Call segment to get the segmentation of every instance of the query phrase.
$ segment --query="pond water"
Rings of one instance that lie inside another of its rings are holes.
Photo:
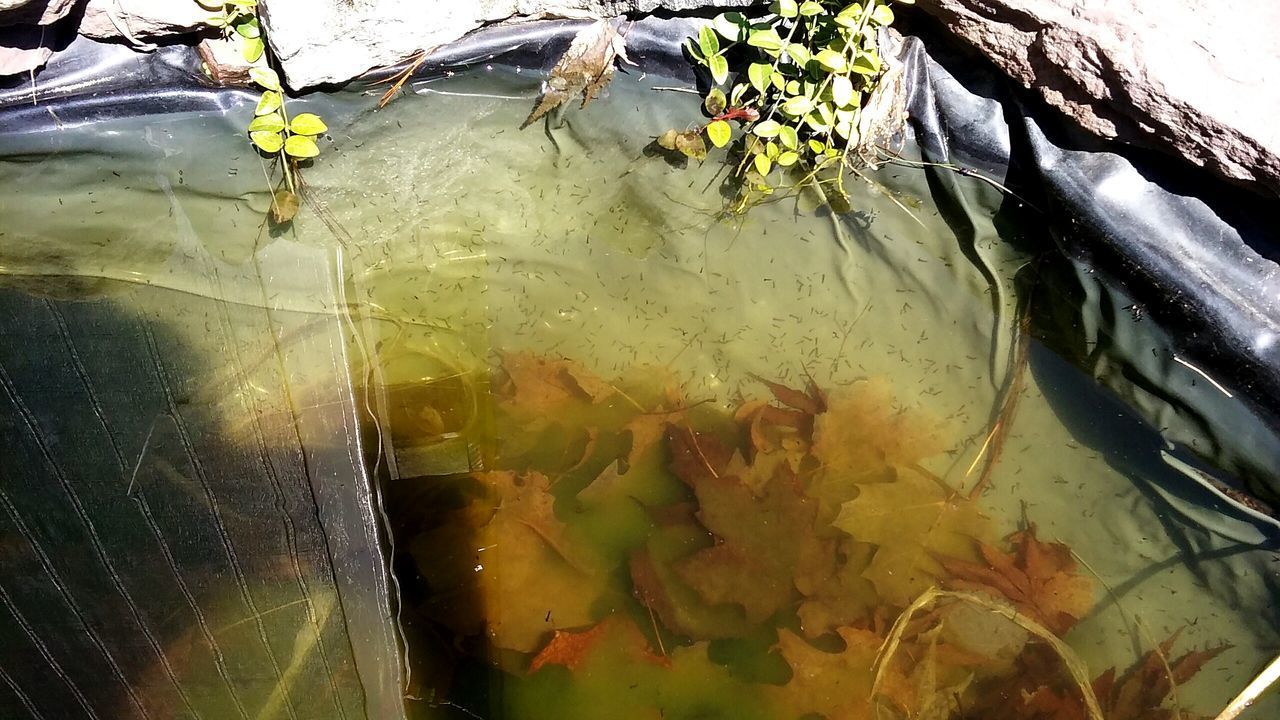
[[[130,402],[131,354],[156,360],[184,429],[168,429],[140,410],[108,472],[87,461],[66,473],[68,486],[96,483],[104,503],[126,483],[176,524],[191,516],[190,557],[225,524],[255,522],[217,504],[226,484],[264,504],[301,503],[261,470],[217,471],[247,454],[273,455],[277,439],[313,453],[354,407],[394,539],[413,717],[506,718],[1013,718],[1160,717],[1158,706],[1212,716],[1277,652],[1275,559],[1261,521],[1210,494],[1192,495],[1173,444],[1190,419],[1156,430],[1078,368],[1077,346],[1094,331],[1076,310],[1072,272],[1033,213],[974,179],[892,165],[848,182],[852,212],[838,217],[801,199],[764,204],[742,218],[722,219],[721,163],[673,167],[645,149],[656,134],[697,121],[697,99],[652,78],[620,77],[604,100],[520,132],[537,81],[525,74],[500,71],[431,81],[376,113],[369,98],[329,98],[333,145],[303,176],[329,215],[327,224],[308,209],[283,233],[260,226],[267,195],[260,162],[220,119],[191,115],[119,120],[31,141],[44,150],[2,160],[9,190],[0,202],[4,380],[10,404],[57,407],[58,384],[40,386],[47,332],[61,332],[101,361],[96,407]],[[221,564],[175,577],[215,619],[207,633],[176,613],[153,643],[169,650],[117,669],[139,697],[117,702],[155,717],[229,714],[220,683],[251,717],[359,717],[362,696],[340,633],[306,588],[323,544],[303,529],[255,529],[263,547],[242,546],[238,596]],[[17,499],[0,534],[5,586],[28,553]],[[207,467],[142,462],[166,443],[206,445]],[[123,557],[146,538],[111,528],[103,552]],[[147,504],[121,503],[112,528],[144,522]],[[965,201],[940,211],[931,198],[943,183],[961,187]],[[67,421],[51,453],[75,453],[77,423]],[[244,629],[223,642],[231,666],[214,658],[223,626]],[[111,592],[147,587],[145,566]],[[3,445],[22,446],[19,423],[5,422]],[[111,715],[108,688],[84,701]],[[1134,314],[1153,349],[1164,335]],[[1245,717],[1271,717],[1280,706],[1265,702]],[[1266,435],[1240,407],[1243,432]],[[8,497],[25,486],[3,477]]]

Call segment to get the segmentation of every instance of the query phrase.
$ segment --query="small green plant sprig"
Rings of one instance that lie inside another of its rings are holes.
[[[241,39],[240,48],[245,61],[251,64],[259,61],[266,50],[257,13],[257,0],[227,0],[221,3],[214,0],[196,0],[199,4],[212,10],[220,10],[221,14],[212,18],[209,23],[222,30],[225,38],[230,39],[235,35]]]
[[[321,117],[313,113],[301,113],[290,118],[287,108],[287,98],[277,72],[271,68],[259,18],[257,0],[226,0],[219,5],[223,13],[212,22],[222,29],[225,37],[234,40],[238,39],[242,55],[250,65],[248,72],[250,80],[263,91],[255,108],[254,116],[247,129],[251,143],[267,155],[276,158],[281,169],[281,181],[272,194],[271,219],[278,224],[288,223],[296,214],[300,205],[300,183],[298,162],[320,155],[315,138],[329,129]]]
[[[835,208],[849,205],[843,184],[845,171],[858,157],[861,113],[884,69],[877,41],[877,30],[892,23],[895,17],[888,0],[847,3],[840,0],[775,0],[765,16],[749,19],[740,12],[721,13],[686,44],[693,61],[707,67],[715,84],[703,102],[711,121],[699,128],[681,133],[672,130],[658,139],[660,145],[700,160],[707,153],[704,136],[717,148],[733,143],[732,119],[745,130],[739,137],[741,159],[734,174],[741,186],[732,210],[739,213],[782,188],[814,187]],[[729,58],[745,55],[745,70],[730,87]],[[895,0],[908,5],[915,0]]]

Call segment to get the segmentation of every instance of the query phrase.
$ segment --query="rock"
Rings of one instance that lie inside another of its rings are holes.
[[[216,83],[223,86],[240,86],[249,84],[249,63],[244,59],[240,46],[236,41],[220,37],[203,39],[197,47],[197,51],[210,78]]]
[[[209,20],[219,14],[205,8],[194,0],[88,0],[80,27],[81,34],[92,38],[106,40],[124,40],[134,45],[144,45],[143,40],[188,33],[208,26]]]
[[[53,51],[51,40],[45,37],[44,28],[36,26],[0,27],[0,77],[27,73],[43,66],[52,55]]]
[[[260,0],[260,10],[272,50],[280,61],[287,83],[296,89],[349,80],[372,68],[393,64],[418,51],[441,46],[485,24],[513,18],[585,17],[606,17],[631,12],[651,12],[658,9],[677,11],[709,6],[746,6],[753,0],[377,0],[350,5],[346,0]]]
[[[1236,0],[1230,4],[1198,0],[1151,2],[1142,0],[918,0],[918,7],[940,19],[947,30],[989,57],[995,64],[1087,130],[1101,136],[1173,152],[1230,179],[1260,185],[1276,194],[1280,191],[1280,85],[1269,83],[1280,71],[1280,4],[1272,0]]]
[[[0,0],[0,26],[11,25],[49,25],[71,14],[81,2],[81,0]]]

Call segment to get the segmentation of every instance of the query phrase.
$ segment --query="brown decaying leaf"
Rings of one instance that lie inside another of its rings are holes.
[[[538,102],[520,128],[525,128],[577,94],[582,93],[584,107],[599,94],[613,77],[615,57],[629,62],[625,50],[625,38],[621,31],[626,22],[624,17],[600,20],[579,31],[551,71],[550,75],[543,85],[543,92]]]
[[[533,674],[546,665],[562,665],[575,672],[593,648],[602,643],[622,648],[630,655],[663,666],[671,665],[667,657],[653,653],[646,638],[630,620],[617,615],[612,615],[592,627],[582,631],[556,631],[548,644],[531,659],[528,673]]]
[[[1170,701],[1174,684],[1180,687],[1188,682],[1207,664],[1230,646],[1224,645],[1189,652],[1169,661],[1167,670],[1161,655],[1167,658],[1181,631],[1177,631],[1160,645],[1159,651],[1152,649],[1122,674],[1112,667],[1099,675],[1090,683],[1106,720],[1203,720],[1203,716],[1173,707]],[[1027,644],[1017,659],[1011,676],[986,680],[960,718],[964,720],[1089,720],[1078,690],[1062,683],[1062,662],[1045,644],[1033,642]]]
[[[615,388],[578,363],[567,359],[551,359],[525,352],[505,353],[500,361],[508,382],[499,388],[505,407],[521,418],[533,421],[544,421],[552,419],[567,406],[577,403],[595,403],[615,393]]]
[[[716,544],[680,562],[676,567],[681,578],[711,603],[735,603],[742,606],[751,622],[760,622],[791,603],[797,594],[794,578],[801,557],[821,552],[811,546],[820,542],[812,530],[817,506],[801,492],[795,478],[783,465],[758,494],[739,478],[724,473],[723,449],[713,449],[710,443],[700,443],[693,431],[673,426],[670,431],[674,446],[683,448],[682,454],[673,455],[673,471],[694,490],[699,506],[697,518],[716,538]],[[705,456],[709,451],[716,458],[714,464]]]
[[[528,652],[535,650],[552,630],[584,626],[595,621],[594,604],[607,593],[607,581],[590,552],[566,536],[565,527],[555,516],[547,477],[539,473],[517,474],[508,470],[473,474],[487,495],[454,513],[446,523],[418,537],[410,549],[421,573],[436,593],[429,610],[461,635],[485,632],[494,646]]]
[[[1138,663],[1117,679],[1114,669],[1109,670],[1094,680],[1093,686],[1108,720],[1178,720],[1176,710],[1163,706],[1175,687],[1183,685],[1193,677],[1210,661],[1231,646],[1222,645],[1197,651],[1190,651],[1175,659],[1169,660],[1167,670],[1161,655],[1167,658],[1182,630],[1175,632],[1155,650],[1148,651]],[[1184,713],[1183,718],[1190,720]]]
[[[1063,635],[1093,606],[1093,583],[1089,578],[1076,573],[1077,564],[1069,547],[1060,543],[1046,543],[1036,538],[1036,529],[1034,524],[1014,534],[1009,539],[1013,553],[1005,553],[985,543],[977,542],[985,564],[944,557],[936,558],[951,576],[945,584],[952,589],[983,591],[1008,600],[1023,614],[1041,623],[1058,635]]]

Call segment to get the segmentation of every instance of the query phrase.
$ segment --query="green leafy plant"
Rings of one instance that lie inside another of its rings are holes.
[[[287,97],[278,74],[271,66],[271,58],[267,50],[259,17],[257,0],[226,0],[219,5],[223,13],[212,22],[222,29],[225,38],[238,42],[243,57],[249,64],[249,79],[263,91],[247,129],[249,139],[257,149],[276,159],[281,171],[280,181],[273,194],[270,218],[277,224],[288,223],[296,214],[300,205],[301,189],[299,161],[317,157],[320,151],[316,138],[328,129],[322,118],[313,113],[301,113],[290,118],[287,107]]]
[[[221,10],[222,14],[211,19],[211,25],[222,29],[225,38],[239,37],[242,56],[249,63],[256,63],[264,56],[265,46],[257,13],[257,0],[226,0],[226,2],[208,2],[204,0],[198,0],[199,4],[210,9]]]
[[[860,161],[862,114],[884,71],[876,31],[895,19],[888,0],[848,3],[835,0],[775,0],[763,17],[750,18],[739,12],[722,13],[686,43],[691,58],[708,69],[715,84],[703,102],[710,120],[700,127],[683,132],[669,131],[658,138],[659,145],[699,160],[708,153],[703,136],[718,148],[734,143],[733,121],[741,126],[736,149],[739,158],[734,175],[740,186],[732,210],[740,213],[779,190],[813,188],[836,210],[848,208],[844,184],[845,172]],[[738,73],[731,84],[730,58],[734,58]],[[896,0],[910,5],[915,0]]]

